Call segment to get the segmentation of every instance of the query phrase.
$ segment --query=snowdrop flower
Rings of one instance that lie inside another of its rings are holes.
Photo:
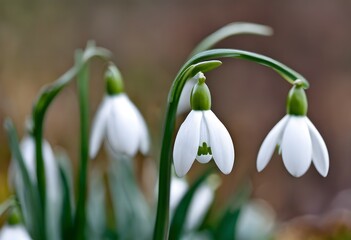
[[[145,155],[149,150],[149,139],[147,127],[141,114],[134,104],[130,100],[123,90],[123,84],[121,75],[117,68],[113,65],[110,65],[105,76],[107,94],[99,108],[93,123],[92,132],[90,142],[90,157],[95,158],[105,136],[107,140],[108,148],[112,154],[126,154],[130,156],[135,156],[139,149]]]
[[[236,239],[247,240],[260,240],[269,239],[270,235],[271,235],[275,225],[275,219],[276,215],[272,207],[266,202],[262,200],[252,200],[247,203],[242,207],[238,220],[235,233],[236,235]]]
[[[211,98],[209,90],[205,82],[205,76],[201,73],[197,83],[192,90],[191,99],[191,104],[192,110],[187,117],[181,126],[176,137],[173,152],[173,160],[176,174],[181,177],[187,173],[191,167],[195,159],[201,163],[207,163],[213,158],[218,167],[223,173],[228,174],[231,172],[234,162],[234,149],[232,140],[226,128],[210,109],[211,107]]]
[[[214,192],[218,185],[216,184],[210,184],[210,182],[206,182],[200,186],[195,193],[189,207],[184,226],[187,231],[197,228],[203,220],[210,206],[214,199]],[[172,216],[178,205],[188,190],[189,186],[185,179],[174,177],[173,176],[171,180],[170,203],[170,212]]]
[[[60,176],[58,165],[55,159],[54,154],[50,145],[46,140],[43,140],[43,147],[42,147],[46,178],[47,208],[46,214],[48,221],[48,227],[50,228],[50,232],[54,232],[56,236],[52,236],[53,239],[59,239],[61,208],[62,200]],[[26,168],[33,183],[37,183],[36,172],[35,143],[33,136],[25,136],[20,143],[20,148]],[[22,205],[22,210],[24,219],[28,218],[26,209],[31,208],[26,201],[25,191],[22,189],[26,188],[26,184],[18,174],[19,172],[18,167],[14,160],[12,160],[9,177],[10,177],[10,183],[12,183],[16,189],[20,202]]]
[[[302,176],[308,169],[312,162],[313,162],[318,172],[324,177],[327,175],[329,167],[329,160],[328,151],[325,143],[318,131],[306,115],[307,111],[307,99],[304,90],[300,84],[300,81],[297,80],[296,84],[292,88],[289,93],[287,101],[287,115],[275,125],[275,126],[269,133],[263,142],[258,154],[257,161],[257,167],[258,171],[262,171],[266,166],[270,160],[277,144],[280,147],[279,152],[282,153],[283,162],[289,173],[296,177]]]
[[[0,240],[31,240],[31,238],[25,228],[21,225],[6,225],[1,229],[0,234]]]

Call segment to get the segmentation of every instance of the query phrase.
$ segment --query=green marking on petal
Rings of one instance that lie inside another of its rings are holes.
[[[212,155],[211,147],[207,146],[207,144],[208,143],[204,142],[203,141],[202,146],[199,146],[197,154],[198,156],[205,155]]]

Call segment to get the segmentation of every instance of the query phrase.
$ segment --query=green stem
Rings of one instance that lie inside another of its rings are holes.
[[[34,105],[32,114],[33,122],[33,135],[35,140],[36,150],[36,170],[39,194],[40,198],[41,205],[43,208],[42,215],[45,216],[46,192],[46,186],[45,171],[42,148],[43,136],[43,126],[46,113],[50,105],[55,98],[72,80],[92,58],[96,57],[100,57],[104,59],[110,58],[111,54],[110,52],[102,48],[96,47],[93,42],[89,42],[84,52],[81,56],[81,60],[76,62],[76,64],[64,74],[53,83],[43,88],[43,89],[39,95],[37,100]],[[46,229],[45,228],[44,224],[41,225],[42,229]]]
[[[84,65],[78,75],[77,83],[78,85],[79,98],[80,120],[80,160],[78,193],[78,198],[76,214],[76,220],[75,225],[77,234],[75,239],[81,240],[85,239],[86,210],[87,183],[88,158],[89,146],[88,140],[89,138],[89,101],[88,94],[89,90],[88,85],[89,76],[88,69],[88,64],[84,64]]]
[[[215,58],[232,58],[245,59],[271,68],[279,74],[290,83],[293,84],[295,80],[300,79],[303,83],[303,85],[306,89],[309,85],[308,82],[303,76],[281,63],[268,57],[258,54],[240,50],[228,49],[215,49],[202,52],[197,54],[188,60],[179,71],[174,81],[169,94],[166,116],[165,120],[164,131],[161,149],[159,177],[159,190],[157,212],[154,233],[154,239],[157,240],[168,239],[169,213],[170,184],[172,160],[172,149],[173,137],[175,126],[176,116],[176,112],[181,92],[185,84],[186,80],[194,76],[200,71],[205,72],[217,66],[210,67],[206,62]],[[214,61],[208,63],[213,65]]]
[[[46,230],[46,182],[45,169],[45,165],[42,152],[42,143],[41,144],[37,144],[35,145],[35,149],[36,153],[41,153],[36,155],[36,172],[38,188],[39,198],[41,209],[41,213],[40,211],[42,221],[41,226],[42,224],[42,229]],[[42,126],[40,127],[36,127],[34,130],[35,135],[34,133],[35,142],[41,142],[41,138],[43,134],[43,119],[39,119],[36,123],[36,126]],[[42,239],[46,239],[47,237],[45,233]]]

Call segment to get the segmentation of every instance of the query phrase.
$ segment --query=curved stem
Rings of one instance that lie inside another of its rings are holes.
[[[191,58],[185,63],[180,71],[181,73],[186,68],[193,64],[213,59],[222,58],[235,58],[248,60],[270,68],[277,72],[279,74],[287,81],[291,84],[294,84],[295,81],[299,79],[302,83],[301,82],[302,86],[306,89],[309,87],[309,83],[303,76],[292,69],[281,63],[269,57],[260,54],[254,53],[247,51],[232,49],[215,49],[211,50],[204,51],[195,55]]]
[[[33,123],[33,135],[35,140],[36,158],[36,170],[39,194],[40,198],[40,202],[42,207],[42,215],[44,218],[45,223],[46,186],[45,168],[44,164],[42,148],[43,136],[43,129],[44,121],[47,110],[49,106],[55,98],[61,91],[64,87],[68,85],[71,81],[93,57],[100,57],[104,59],[108,59],[111,55],[109,51],[105,50],[106,49],[96,47],[93,43],[88,43],[87,47],[84,52],[81,56],[81,60],[76,62],[76,64],[58,79],[54,83],[47,86],[41,91],[37,100],[34,105],[32,113]],[[46,226],[42,226],[43,228]]]
[[[187,61],[180,70],[173,82],[169,95],[162,144],[161,149],[159,179],[159,190],[157,210],[156,220],[154,232],[154,240],[168,239],[169,213],[170,184],[172,160],[172,148],[174,129],[175,129],[176,113],[179,100],[181,93],[186,81],[200,71],[204,72],[211,70],[218,65],[209,68],[209,64],[213,65],[214,61],[204,62],[216,58],[232,58],[245,59],[271,68],[292,84],[298,79],[300,79],[306,89],[309,85],[308,81],[301,75],[278,61],[262,55],[246,51],[231,49],[214,49],[198,53]]]

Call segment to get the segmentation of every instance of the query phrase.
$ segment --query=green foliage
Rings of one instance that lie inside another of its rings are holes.
[[[175,78],[169,93],[160,158],[158,199],[156,219],[138,186],[132,165],[132,159],[122,155],[114,155],[108,163],[107,184],[104,180],[104,173],[100,170],[95,170],[89,179],[88,175],[89,155],[89,98],[88,94],[89,74],[89,67],[92,58],[99,57],[107,62],[111,55],[109,51],[97,47],[90,41],[84,51],[77,50],[74,66],[53,83],[43,88],[34,104],[32,114],[33,127],[32,131],[35,142],[35,156],[36,176],[31,177],[21,152],[16,131],[11,121],[7,119],[5,125],[14,161],[19,170],[15,177],[18,178],[19,183],[15,191],[25,226],[32,238],[40,240],[52,239],[54,234],[48,225],[47,212],[47,196],[45,168],[43,156],[43,133],[45,116],[53,101],[64,88],[75,79],[77,81],[80,115],[80,154],[77,186],[77,201],[75,203],[73,174],[68,157],[61,153],[56,157],[59,164],[60,179],[59,184],[62,188],[62,198],[63,202],[60,217],[60,232],[62,240],[72,238],[80,240],[91,239],[150,239],[154,226],[153,239],[168,239],[169,217],[170,184],[172,161],[172,150],[178,102],[186,81],[193,77],[200,72],[208,72],[218,67],[222,64],[219,58],[235,58],[248,60],[271,68],[293,85],[298,78],[305,89],[309,84],[300,74],[279,62],[263,55],[245,51],[232,49],[221,49],[207,50],[219,41],[229,36],[240,33],[248,33],[268,35],[272,32],[268,27],[256,25],[229,25],[209,36],[194,49],[193,56],[184,63]],[[191,232],[188,236],[200,239],[235,239],[235,231],[242,204],[248,197],[246,189],[236,195],[233,202],[223,215],[216,226],[216,230],[204,229],[200,232]],[[209,170],[195,181],[183,197],[176,209],[170,227],[169,239],[179,239],[184,237],[184,225],[189,208],[196,192],[210,174]],[[109,213],[106,208],[110,196],[112,205],[113,213],[112,227]],[[110,91],[120,91],[122,86],[113,86]],[[202,149],[205,153],[212,150],[204,144]],[[2,205],[2,209],[7,209],[12,202]],[[238,30],[238,26],[246,26],[245,30]],[[119,73],[114,72],[116,78],[120,77]]]

